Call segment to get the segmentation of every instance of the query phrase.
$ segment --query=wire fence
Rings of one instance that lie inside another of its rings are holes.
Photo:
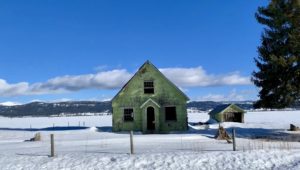
[[[90,153],[125,154],[129,154],[133,151],[134,154],[158,153],[167,152],[178,152],[182,151],[199,152],[226,151],[233,151],[233,144],[229,143],[225,140],[217,140],[212,137],[214,136],[205,136],[202,134],[186,134],[182,133],[174,134],[149,134],[133,133],[133,149],[131,148],[130,141],[130,133],[121,133],[103,132],[83,130],[77,130],[75,131],[59,131],[55,132],[51,131],[45,131],[41,132],[41,140],[29,142],[28,140],[26,142],[21,140],[22,138],[27,138],[34,135],[37,132],[28,132],[21,136],[19,141],[7,142],[7,148],[1,147],[0,151],[11,150],[9,151],[21,155],[45,155],[49,156],[51,152],[50,134],[54,134],[54,151],[55,155],[58,155],[72,153]],[[236,138],[236,150],[239,151],[268,150],[287,150],[300,149],[300,141],[290,141],[287,137],[287,140],[275,140],[264,138],[258,139],[240,138]]]

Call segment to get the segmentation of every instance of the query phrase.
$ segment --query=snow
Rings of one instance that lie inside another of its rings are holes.
[[[56,126],[84,126],[88,127],[99,126],[112,126],[112,120],[111,115],[107,116],[82,116],[62,117],[28,117],[14,118],[0,117],[0,128],[43,128]]]
[[[0,103],[0,105],[5,106],[12,106],[21,105],[21,103],[14,102],[8,101],[6,102],[4,102]]]
[[[1,156],[1,164],[3,170],[20,169],[73,169],[77,170],[88,169],[107,169],[111,170],[126,169],[247,169],[251,170],[268,169],[298,169],[300,168],[299,164],[300,154],[296,152],[284,151],[273,151],[269,152],[261,150],[255,152],[209,152],[205,153],[185,152],[164,153],[156,154],[141,154],[137,155],[119,154],[93,153],[90,154],[74,153],[65,154],[54,158],[50,158],[38,155],[17,155],[13,157],[7,156]],[[256,158],[260,156],[260,160]]]
[[[245,115],[245,120],[247,124],[248,124],[252,123],[256,125],[256,127],[260,127],[273,129],[275,128],[284,129],[288,129],[290,124],[295,124],[300,126],[300,111],[267,111],[265,112],[249,112],[246,114]]]
[[[300,126],[300,110],[295,110],[297,111],[265,111],[247,112],[245,115],[245,123],[233,123],[227,122],[220,124],[226,128],[231,127],[252,128],[256,128],[275,129],[289,129],[290,124],[294,124]],[[189,118],[193,123],[195,119],[199,122],[205,122],[209,120],[209,115],[206,113],[189,113]],[[220,125],[219,124],[215,124],[211,126],[209,127],[211,128],[216,128]]]
[[[189,132],[174,132],[170,134],[142,134],[139,132],[134,132],[134,155],[129,154],[130,148],[128,132],[116,133],[111,133],[111,115],[99,116],[53,117],[0,118],[0,169],[8,170],[13,169],[50,169],[300,169],[300,142],[296,141],[300,138],[294,138],[290,141],[282,140],[270,140],[265,138],[251,139],[254,135],[271,137],[278,134],[282,137],[293,135],[300,136],[299,132],[292,133],[287,131],[291,122],[300,126],[300,111],[261,111],[257,112],[248,112],[245,116],[245,124],[228,122],[220,124],[227,128],[229,132],[234,127],[237,133],[237,147],[238,151],[232,151],[232,145],[224,141],[215,140],[213,137],[219,125],[215,123],[204,128],[200,128],[196,126],[190,126]],[[189,114],[189,122],[206,122],[210,117],[205,113],[197,113],[193,112]],[[48,157],[50,150],[50,134],[54,134],[55,140],[55,151],[56,155],[54,158]],[[24,142],[24,140],[30,139],[37,132],[41,132],[42,140],[37,142]]]

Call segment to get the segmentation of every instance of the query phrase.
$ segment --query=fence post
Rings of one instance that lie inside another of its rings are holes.
[[[232,131],[233,145],[233,151],[236,151],[236,146],[235,135],[236,137],[235,132],[235,128],[233,128]]]
[[[51,148],[51,155],[49,156],[54,157],[54,134],[50,134]]]
[[[133,141],[133,131],[130,131],[130,153],[133,154],[134,154],[134,150]]]

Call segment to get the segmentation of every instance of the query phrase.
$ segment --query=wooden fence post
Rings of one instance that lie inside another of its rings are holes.
[[[235,132],[235,128],[233,128],[232,131],[233,147],[233,151],[236,151],[236,146],[235,135],[236,137]]]
[[[54,134],[50,134],[51,148],[51,152],[50,156],[53,157],[54,157]]]
[[[130,131],[130,153],[133,154],[134,154],[134,150],[133,141],[133,131]]]

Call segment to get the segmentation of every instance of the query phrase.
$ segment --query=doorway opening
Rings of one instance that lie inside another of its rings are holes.
[[[147,130],[151,131],[155,130],[155,111],[153,107],[148,107],[147,110]]]

